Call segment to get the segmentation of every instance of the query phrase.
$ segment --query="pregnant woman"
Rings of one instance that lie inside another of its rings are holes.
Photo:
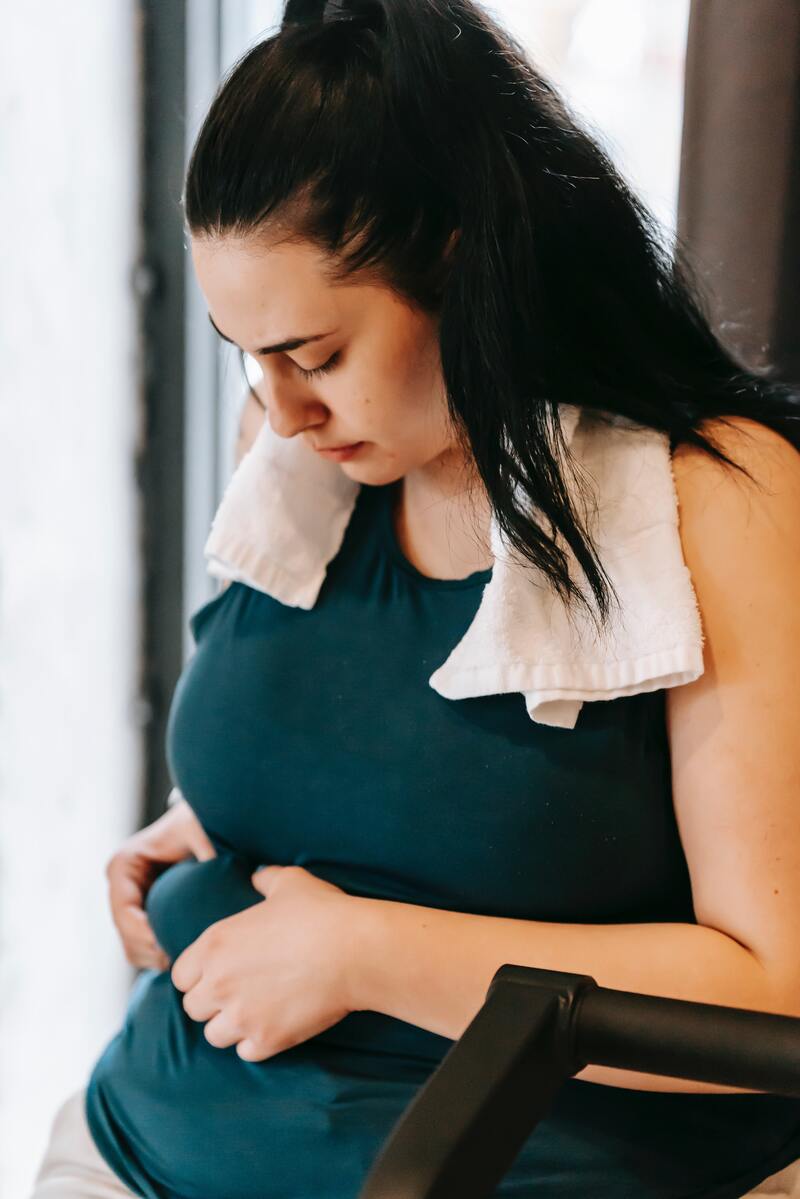
[[[257,360],[263,375],[246,403],[238,461],[205,550],[223,588],[190,618],[196,646],[172,696],[166,747],[177,802],[115,854],[108,869],[114,916],[138,975],[123,1022],[81,1089],[58,1110],[34,1199],[140,1195],[153,1199],[354,1199],[394,1123],[480,1008],[494,973],[506,962],[588,974],[605,987],[800,1016],[800,827],[797,816],[800,649],[800,401],[795,390],[744,371],[714,339],[685,274],[661,252],[647,212],[517,45],[470,0],[353,0],[289,6],[280,32],[254,45],[224,80],[196,140],[185,183],[185,218],[194,267],[217,332]],[[729,1199],[746,1194],[790,1194],[800,1153],[800,1100],[592,1066],[569,1080],[496,1191],[520,1199]]]

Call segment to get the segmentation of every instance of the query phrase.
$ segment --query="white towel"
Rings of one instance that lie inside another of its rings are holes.
[[[571,625],[561,601],[544,575],[508,546],[492,516],[490,530],[494,567],[470,626],[444,662],[430,675],[429,685],[451,700],[511,692],[522,692],[530,719],[543,725],[574,729],[583,702],[612,699],[688,683],[703,674],[703,637],[698,606],[680,543],[677,502],[668,436],[619,417],[611,426],[580,406],[561,404],[559,414],[566,442],[594,489],[598,507],[587,515],[600,558],[619,595],[621,607],[600,639],[583,609],[574,609]],[[267,419],[227,485],[204,548],[208,571],[216,577],[241,581],[288,605],[312,609],[331,561],[339,550],[361,485],[298,438],[278,438]],[[560,540],[569,561],[576,582],[583,576],[573,552]],[[571,471],[565,473],[580,514],[586,516]]]

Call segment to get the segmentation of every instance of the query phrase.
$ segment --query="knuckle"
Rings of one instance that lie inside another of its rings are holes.
[[[203,937],[206,948],[213,953],[217,951],[221,948],[220,941],[220,934],[215,926],[212,926],[204,932]]]
[[[238,1030],[242,1029],[243,1025],[244,1014],[242,1010],[241,1004],[235,1001],[225,1004],[225,1013],[232,1027]]]

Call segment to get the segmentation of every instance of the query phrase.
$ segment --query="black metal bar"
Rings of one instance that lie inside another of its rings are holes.
[[[558,974],[559,986],[541,985],[537,972],[507,965],[502,980],[495,974],[485,1004],[404,1113],[376,1161],[360,1199],[414,1199],[450,1199],[454,1196],[489,1195],[510,1166],[533,1127],[546,1112],[558,1088],[576,1069],[571,1050],[572,1012],[583,989],[596,986],[592,978]]]
[[[584,997],[577,1023],[576,1052],[585,1062],[667,1076],[800,1097],[800,1020],[788,1016],[599,988]]]
[[[592,977],[508,964],[494,974],[483,1006],[402,1115],[375,1160],[358,1199],[489,1199],[531,1132],[546,1113],[562,1083],[591,1064],[800,1097],[800,1018],[619,991],[598,986]]]

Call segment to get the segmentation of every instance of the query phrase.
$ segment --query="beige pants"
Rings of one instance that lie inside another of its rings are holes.
[[[136,1194],[128,1189],[109,1167],[96,1148],[87,1124],[84,1109],[85,1092],[83,1087],[69,1096],[57,1110],[51,1128],[49,1142],[35,1179],[31,1199],[129,1199]]]
[[[91,1136],[84,1114],[84,1090],[80,1089],[65,1100],[55,1115],[47,1148],[35,1180],[31,1199],[132,1199],[137,1198],[116,1176],[99,1153]],[[763,1196],[775,1199],[800,1199],[800,1158],[787,1167],[758,1184],[757,1188],[747,1193],[746,1199],[758,1199]]]

